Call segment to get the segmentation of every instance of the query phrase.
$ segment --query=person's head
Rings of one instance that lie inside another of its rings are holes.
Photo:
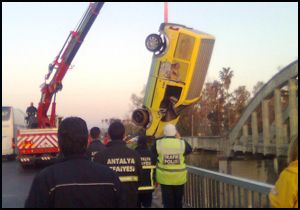
[[[167,124],[164,128],[164,136],[176,136],[177,131],[175,125],[171,124]]]
[[[35,104],[32,102],[31,101],[30,106],[33,106]]]
[[[110,137],[111,140],[122,140],[124,138],[125,132],[125,128],[123,124],[119,121],[115,121],[111,123],[108,129],[108,133]]]
[[[139,136],[137,141],[137,145],[140,146],[147,146],[147,137],[144,135],[140,136]]]
[[[288,163],[290,163],[296,160],[298,160],[298,136],[293,136],[291,139],[291,141],[289,145],[288,156]]]
[[[91,127],[90,134],[93,139],[98,139],[100,136],[101,132],[99,128],[97,127],[93,127],[92,129]]]
[[[88,131],[86,122],[82,119],[78,117],[71,117],[64,119],[59,126],[58,131],[58,142],[60,149],[64,156],[66,156],[84,154],[86,151],[87,146],[88,142]]]

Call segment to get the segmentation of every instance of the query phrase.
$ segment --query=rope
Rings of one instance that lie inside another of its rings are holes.
[[[164,23],[168,23],[168,2],[164,2]]]

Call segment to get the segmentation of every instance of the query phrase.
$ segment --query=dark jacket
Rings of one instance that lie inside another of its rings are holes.
[[[129,180],[132,179],[136,179],[140,180],[142,169],[140,158],[139,154],[135,151],[128,148],[125,142],[121,140],[113,140],[107,144],[107,150],[102,153],[97,153],[95,157],[94,161],[108,166],[116,172],[119,176],[120,180],[122,184],[122,190],[123,200],[127,200],[122,207],[127,208],[137,208],[138,193],[139,181],[135,180]]]
[[[94,139],[90,144],[87,149],[87,154],[89,158],[93,161],[95,156],[98,152],[102,153],[106,150],[106,146],[99,140],[98,139]]]
[[[72,156],[74,157],[65,158],[61,162],[46,168],[36,175],[32,184],[29,195],[25,203],[25,208],[116,208],[120,207],[122,202],[120,194],[120,182],[116,174],[112,170],[105,166],[90,161],[82,156]]]
[[[155,166],[155,158],[153,154],[148,148],[146,145],[138,145],[135,150],[140,154],[141,158],[142,167],[143,167],[141,179],[140,183],[140,187],[145,187],[145,186],[149,187],[150,186],[154,186],[154,181],[155,176],[154,169],[145,169],[145,167],[150,166]],[[139,190],[139,193],[146,193],[151,192],[154,190]]]
[[[33,116],[37,113],[37,109],[33,106],[31,106],[27,108],[26,111],[27,115],[29,116]]]

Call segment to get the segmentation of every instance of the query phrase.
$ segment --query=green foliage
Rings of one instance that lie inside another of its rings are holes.
[[[232,92],[229,92],[230,85],[234,74],[230,67],[224,68],[219,73],[219,80],[215,80],[212,82],[207,82],[204,87],[202,93],[201,101],[193,106],[189,109],[187,109],[182,113],[177,127],[181,133],[182,136],[186,135],[190,136],[192,132],[191,131],[193,125],[193,131],[194,135],[201,136],[214,136],[225,135],[234,125],[239,118],[249,99],[250,95],[249,91],[247,91],[245,86],[241,86]],[[193,115],[193,124],[191,119]]]
[[[145,86],[144,86],[142,91],[141,91],[139,95],[135,94],[135,93],[131,95],[131,100],[132,106],[131,104],[132,111],[138,108],[141,108],[143,104],[143,101],[145,93]]]

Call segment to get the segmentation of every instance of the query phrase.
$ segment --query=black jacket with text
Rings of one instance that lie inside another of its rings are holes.
[[[89,158],[93,161],[95,157],[95,156],[98,152],[102,153],[106,150],[106,146],[99,140],[97,139],[93,139],[89,146],[88,146],[87,150],[87,154]]]
[[[107,149],[102,153],[97,153],[95,157],[94,161],[108,166],[117,173],[121,182],[122,190],[122,195],[125,196],[121,199],[126,201],[122,207],[127,208],[137,208],[138,194],[138,189],[142,171],[140,156],[137,152],[127,147],[125,142],[121,140],[113,140],[107,144]]]
[[[148,188],[154,187],[155,175],[155,169],[153,168],[148,168],[151,167],[155,167],[156,163],[155,160],[156,160],[152,152],[144,145],[140,145],[142,146],[138,146],[134,149],[140,154],[141,157],[142,169],[142,175],[140,183],[140,188],[139,193],[146,193],[151,192],[155,189],[147,189]],[[146,189],[142,189],[145,188],[147,188]]]

